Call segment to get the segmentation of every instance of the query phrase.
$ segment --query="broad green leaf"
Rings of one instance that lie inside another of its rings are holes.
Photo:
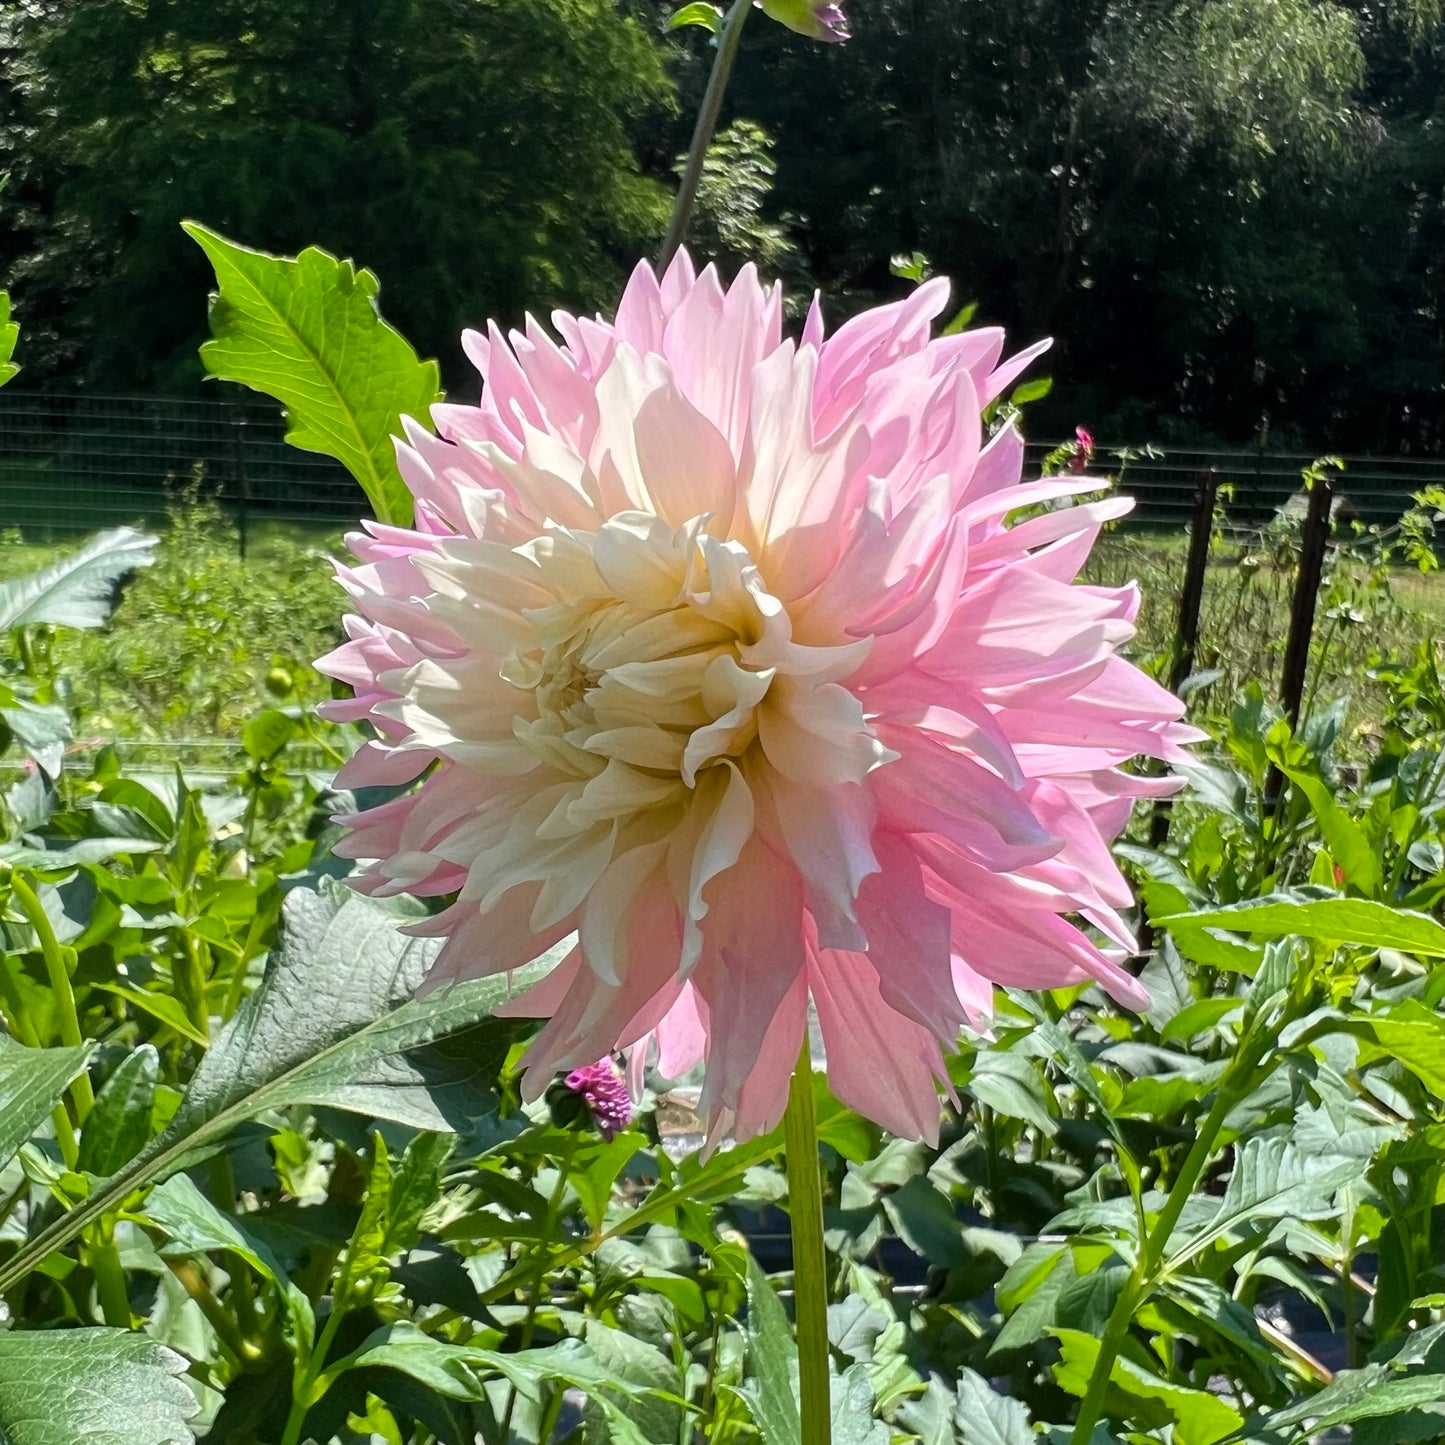
[[[96,534],[81,547],[39,571],[0,584],[0,633],[43,622],[78,628],[103,627],[113,610],[117,583],[137,567],[151,564],[157,539],[125,526]]]
[[[52,778],[58,777],[62,768],[65,751],[73,736],[69,714],[65,708],[54,704],[41,704],[16,694],[13,690],[0,685],[0,722],[7,731],[45,774]]]
[[[1397,1060],[1419,1077],[1437,1098],[1445,1098],[1445,1017],[1414,999],[1405,999],[1382,1013],[1346,1018],[1339,1027],[1369,1042],[1361,1050],[1360,1063],[1365,1064],[1382,1057]]]
[[[693,0],[677,10],[668,20],[666,29],[675,30],[690,26],[701,26],[716,35],[722,28],[723,13],[720,7],[697,0]]]
[[[191,221],[182,225],[212,261],[219,287],[211,308],[212,339],[200,348],[208,373],[275,397],[287,409],[287,440],[299,448],[329,455],[343,464],[360,483],[378,521],[406,527],[412,519],[412,499],[397,469],[392,438],[401,433],[401,418],[408,415],[426,424],[430,406],[441,398],[436,362],[420,362],[410,344],[381,318],[376,305],[378,283],[374,274],[312,246],[293,259],[269,255],[235,244]]]
[[[96,987],[126,1000],[130,1004],[191,1041],[203,1047],[207,1045],[208,1039],[188,1016],[183,1005],[172,994],[145,990],[129,985],[101,983]]]
[[[1335,801],[1327,784],[1317,775],[1288,761],[1282,749],[1271,747],[1270,754],[1273,761],[1307,799],[1320,827],[1331,856],[1351,885],[1364,894],[1376,894],[1382,886],[1379,856],[1362,829]]]
[[[1010,397],[1011,405],[1022,406],[1044,398],[1051,392],[1053,384],[1051,377],[1040,377],[1025,383],[1014,389]]]
[[[1256,1137],[1244,1142],[1236,1151],[1233,1171],[1215,1214],[1194,1230],[1180,1233],[1167,1266],[1171,1271],[1224,1236],[1258,1220],[1317,1217],[1328,1212],[1331,1196],[1340,1186],[1361,1176],[1361,1161],[1346,1156],[1307,1156],[1287,1141],[1276,1137]]]
[[[138,1186],[170,1174],[227,1135],[236,1125],[269,1109],[298,1105],[324,1105],[421,1129],[447,1131],[488,1111],[499,1066],[514,1034],[514,1025],[488,1017],[497,1005],[544,973],[554,958],[541,959],[512,976],[467,982],[417,998],[414,993],[440,943],[403,936],[397,926],[418,916],[359,896],[328,880],[322,892],[294,891],[286,899],[281,938],[271,954],[266,978],[215,1039],[198,1067],[171,1124],[138,1159],[0,1266],[0,1292]]]
[[[1160,1032],[1160,1043],[1166,1043],[1176,1039],[1186,1041],[1216,1026],[1231,1013],[1242,1010],[1243,999],[1212,997],[1198,1000],[1184,1008],[1170,1020]]]
[[[96,1098],[95,1106],[86,1118],[81,1138],[77,1164],[77,1170],[101,1176],[111,1175],[137,1155],[149,1140],[155,1091],[160,1078],[159,1056],[154,1046],[147,1043],[136,1048],[121,1061]]]
[[[1031,1445],[1035,1438],[1026,1407],[1021,1402],[996,1392],[985,1379],[969,1369],[963,1368],[958,1379],[955,1424],[961,1445]]]
[[[84,1068],[92,1046],[39,1049],[27,1047],[0,1033],[0,1165],[8,1162],[61,1101],[66,1087]]]
[[[798,1403],[798,1351],[787,1316],[768,1279],[751,1253],[747,1263],[747,1360],[748,1378],[738,1391],[747,1404],[765,1445],[799,1445],[802,1439]]]
[[[276,1285],[300,1342],[309,1350],[314,1334],[314,1316],[307,1296],[293,1283],[268,1246],[245,1231],[242,1221],[217,1209],[187,1174],[177,1174],[153,1189],[144,1206],[145,1216],[171,1241],[160,1249],[162,1255],[195,1255],[220,1250],[234,1254]]]
[[[276,757],[299,730],[299,722],[276,709],[266,709],[250,720],[243,729],[242,740],[244,749],[249,757],[256,761],[267,762]]]
[[[830,1380],[831,1445],[889,1445],[891,1433],[887,1425],[877,1419],[875,1394],[867,1367],[857,1363]]]
[[[0,1438],[12,1445],[192,1445],[194,1437],[186,1422],[198,1412],[197,1398],[180,1377],[188,1367],[185,1358],[144,1335],[109,1327],[0,1332]]]
[[[1208,1392],[1170,1383],[1128,1359],[1116,1357],[1109,1376],[1111,1386],[1127,1396],[1138,1416],[1155,1429],[1171,1421],[1174,1426],[1174,1438],[1181,1445],[1214,1445],[1240,1429],[1244,1417],[1222,1399]],[[1055,1329],[1064,1359],[1052,1369],[1060,1386],[1076,1396],[1083,1397],[1097,1365],[1100,1343],[1094,1336],[1075,1330]]]
[[[974,1098],[1006,1116],[1021,1119],[1038,1128],[1047,1136],[1053,1136],[1060,1127],[1047,1106],[1050,1093],[1035,1063],[1021,1054],[1002,1050],[982,1050],[971,1061],[971,1073],[963,1086]]]
[[[1159,926],[1172,927],[1177,924],[1212,926],[1260,936],[1298,936],[1334,945],[1355,944],[1378,948],[1391,948],[1423,957],[1445,957],[1445,926],[1428,916],[1367,899],[1295,899],[1282,894],[1266,898],[1154,920]]]
[[[500,1376],[510,1381],[520,1395],[534,1401],[565,1385],[580,1390],[604,1411],[616,1445],[653,1445],[620,1410],[611,1396],[640,1397],[649,1392],[607,1369],[584,1343],[571,1338],[549,1347],[504,1353],[463,1346],[429,1336],[410,1323],[398,1322],[375,1332],[354,1352],[326,1372],[332,1378],[348,1370],[382,1368],[399,1370],[449,1398],[475,1401],[485,1398],[479,1381],[486,1376]]]
[[[19,333],[19,326],[11,318],[11,305],[8,293],[0,289],[0,387],[12,379],[20,369],[12,360]]]
[[[1332,1383],[1316,1394],[1270,1417],[1264,1422],[1271,1435],[1282,1434],[1287,1438],[1313,1437],[1335,1427],[1357,1421],[1391,1415],[1430,1405],[1439,1408],[1445,1399],[1445,1375],[1397,1373],[1382,1365],[1370,1365],[1363,1369],[1339,1372]]]
[[[950,1202],[926,1176],[916,1175],[898,1189],[882,1196],[884,1212],[898,1237],[931,1266],[945,1269],[961,1263],[969,1256],[963,1241],[963,1226]]]
[[[672,1401],[682,1394],[682,1380],[675,1362],[646,1341],[594,1319],[588,1319],[583,1339],[600,1367],[616,1378],[646,1392],[616,1398],[611,1403],[632,1423],[647,1441],[665,1445],[678,1441],[681,1409]],[[594,1394],[588,1404],[595,1415],[604,1415],[604,1402]],[[599,1439],[609,1440],[604,1419],[597,1419]]]

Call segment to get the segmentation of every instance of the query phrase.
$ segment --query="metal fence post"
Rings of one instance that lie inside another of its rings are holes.
[[[1169,684],[1170,691],[1177,693],[1192,671],[1197,647],[1203,595],[1213,531],[1217,496],[1217,473],[1213,467],[1201,474],[1196,493],[1183,586],[1178,607]],[[1151,822],[1149,839],[1151,847],[1160,848],[1167,839],[1171,815],[1167,800],[1156,800]]]
[[[1317,598],[1322,576],[1324,559],[1331,533],[1333,489],[1330,475],[1317,474],[1309,493],[1307,510],[1301,534],[1301,553],[1294,592],[1280,685],[1280,702],[1292,730],[1298,725],[1307,672]],[[1265,806],[1271,810],[1276,806],[1283,786],[1283,775],[1273,765],[1265,781]]]

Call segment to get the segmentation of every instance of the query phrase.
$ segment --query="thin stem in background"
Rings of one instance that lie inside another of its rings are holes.
[[[724,21],[717,43],[717,51],[702,105],[695,126],[681,183],[664,241],[658,255],[656,269],[659,275],[665,271],[683,242],[699,188],[706,155],[715,131],[725,90],[738,49],[742,30],[753,0],[735,0]]]
[[[827,1322],[827,1276],[823,1226],[821,1176],[809,1041],[805,1030],[800,1056],[791,1081],[784,1128],[789,1212],[792,1233],[795,1310],[799,1361],[801,1445],[831,1445],[831,1411]]]
[[[1242,1048],[1228,1072],[1220,1079],[1213,1104],[1151,1230],[1142,1243],[1141,1253],[1109,1316],[1087,1388],[1071,1437],[1071,1445],[1086,1445],[1102,1413],[1114,1366],[1139,1308],[1149,1299],[1160,1277],[1165,1248],[1213,1152],[1227,1116],[1258,1082],[1256,1072],[1271,1043],[1267,1033],[1248,1048]]]

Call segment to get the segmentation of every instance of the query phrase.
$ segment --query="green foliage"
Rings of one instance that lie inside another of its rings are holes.
[[[117,1329],[91,1328],[56,1334],[7,1331],[0,1337],[0,1431],[11,1445],[73,1445],[82,1438],[91,1445],[192,1445],[194,1438],[186,1422],[197,1412],[196,1400],[179,1376],[186,1368],[185,1358],[149,1339]]]
[[[19,325],[11,320],[11,303],[7,292],[0,290],[0,386],[4,385],[18,373],[20,368],[12,359],[19,334]]]
[[[633,1445],[751,1445],[799,1438],[787,1281],[765,1273],[758,1211],[786,1195],[782,1130],[702,1159],[663,1117],[687,1112],[680,1093],[608,1142],[573,1112],[518,1097],[521,1026],[489,1015],[533,970],[414,997],[437,941],[401,934],[428,906],[356,896],[335,880],[332,814],[357,806],[299,765],[320,736],[339,754],[360,740],[353,729],[315,733],[305,711],[260,689],[236,729],[246,758],[233,778],[125,770],[111,751],[0,780],[6,832],[0,840],[0,1016],[16,1040],[0,1048],[1,1159],[8,1220],[0,1246],[0,1291],[17,1325],[0,1337],[0,1427],[34,1398],[38,1346],[73,1352],[65,1410],[109,1402],[99,1425],[120,1442],[189,1438],[187,1420],[219,1445],[321,1441],[615,1440]],[[834,1445],[1016,1445],[1158,1438],[1217,1445],[1234,1436],[1286,1445],[1348,1423],[1364,1445],[1423,1445],[1438,1437],[1445,1358],[1445,933],[1437,917],[1445,892],[1445,714],[1434,647],[1381,674],[1389,697],[1363,759],[1340,706],[1318,708],[1294,731],[1247,692],[1192,771],[1165,850],[1124,843],[1156,941],[1143,975],[1154,1005],[1135,1017],[1082,988],[1000,997],[992,1037],[963,1039],[938,1149],[886,1138],[813,1083],[824,1176]],[[207,588],[204,511],[188,513],[100,635],[113,646],[142,587]],[[64,629],[35,622],[15,677],[44,666],[56,697]],[[39,1445],[82,1428],[55,1412],[22,1418]]]
[[[435,362],[419,362],[409,343],[381,319],[376,304],[377,278],[312,246],[293,259],[269,256],[231,242],[189,221],[183,228],[202,247],[215,269],[219,288],[209,313],[213,338],[199,351],[210,375],[241,383],[282,401],[288,416],[287,440],[297,447],[335,457],[357,478],[377,521],[403,527],[411,524],[412,498],[397,469],[393,438],[401,434],[403,416],[428,424],[430,406],[441,397]]]
[[[100,628],[108,621],[116,601],[117,584],[139,566],[149,566],[154,560],[155,538],[125,527],[99,534],[52,565],[30,575],[0,583],[0,631],[7,632],[38,624],[54,624],[74,628]]]
[[[490,315],[520,320],[527,307],[600,306],[614,295],[625,259],[653,241],[665,215],[665,189],[641,175],[628,132],[636,118],[668,109],[672,98],[659,47],[641,23],[607,0],[368,0],[302,0],[298,3],[99,0],[79,7],[36,5],[6,19],[4,131],[0,135],[0,167],[12,173],[6,200],[14,236],[0,243],[0,266],[26,310],[30,375],[87,379],[101,390],[190,389],[200,380],[194,350],[203,336],[207,267],[177,227],[188,216],[282,256],[316,243],[334,255],[354,255],[384,281],[388,315],[456,383],[472,375],[459,346],[460,331]]]

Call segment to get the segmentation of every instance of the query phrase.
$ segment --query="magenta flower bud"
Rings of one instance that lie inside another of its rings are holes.
[[[633,1116],[632,1102],[624,1078],[610,1058],[604,1058],[595,1063],[575,1069],[566,1076],[564,1083],[568,1089],[581,1095],[604,1139],[608,1141],[631,1123]]]
[[[841,5],[828,0],[755,0],[758,5],[769,17],[790,29],[809,38],[830,43],[840,43],[850,38],[847,19]]]

